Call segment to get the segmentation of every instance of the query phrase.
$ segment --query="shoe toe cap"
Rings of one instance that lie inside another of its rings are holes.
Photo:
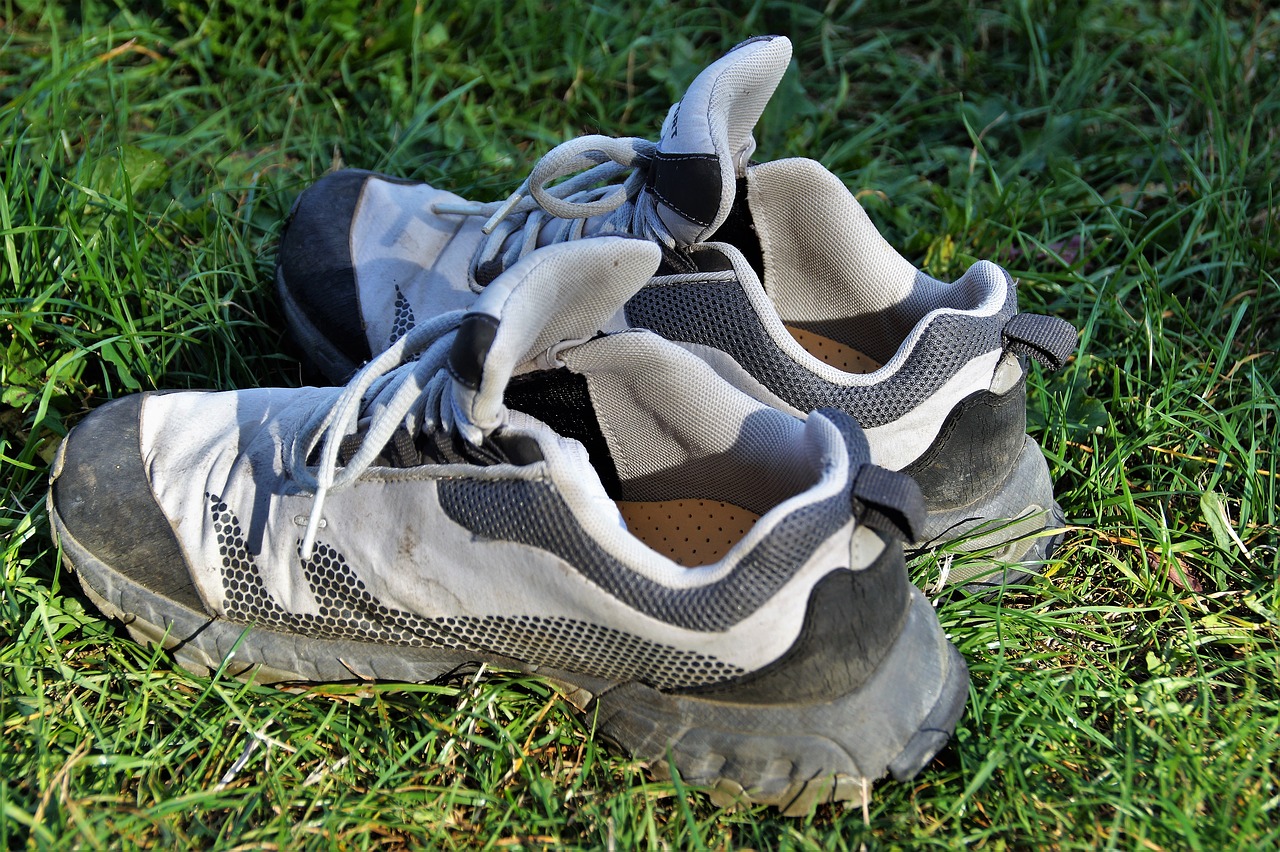
[[[139,434],[140,413],[147,395],[134,395],[104,405],[74,428],[62,444],[50,483],[50,505],[53,523],[64,552],[83,580],[102,594],[116,575],[200,613],[205,610],[169,521],[156,502],[140,453]]]

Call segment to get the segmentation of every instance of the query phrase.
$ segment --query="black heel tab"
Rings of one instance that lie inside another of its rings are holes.
[[[851,500],[855,517],[862,523],[879,532],[910,542],[917,541],[924,528],[927,511],[923,494],[917,482],[910,475],[888,470],[870,462],[870,448],[864,433],[854,417],[840,409],[822,408],[813,413],[822,416],[834,424],[843,436],[849,458]]]
[[[927,512],[923,494],[915,480],[910,476],[867,463],[858,467],[852,477],[851,495],[855,516],[864,524],[877,531],[911,542],[917,541],[923,532]]]
[[[1018,355],[1032,358],[1048,369],[1055,371],[1061,368],[1076,349],[1078,344],[1078,331],[1068,322],[1056,317],[1026,313],[1017,313],[1007,321],[1002,330],[1002,338],[1005,349]]]

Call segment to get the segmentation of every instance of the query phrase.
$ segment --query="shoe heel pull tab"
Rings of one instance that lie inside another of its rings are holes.
[[[1078,332],[1072,324],[1060,318],[1030,313],[1017,313],[1003,325],[1002,338],[1005,350],[1018,355],[1032,358],[1051,371],[1059,370],[1075,351],[1078,344]]]
[[[867,463],[860,466],[854,476],[851,488],[851,495],[855,514],[861,522],[875,530],[897,537],[908,543],[917,541],[923,532],[927,511],[923,495],[916,481],[908,475]]]

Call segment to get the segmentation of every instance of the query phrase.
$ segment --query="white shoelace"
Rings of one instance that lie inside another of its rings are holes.
[[[419,323],[357,372],[334,402],[313,412],[286,452],[285,467],[293,481],[315,494],[300,550],[302,559],[310,559],[327,495],[350,486],[371,466],[398,428],[405,426],[411,435],[434,430],[453,431],[460,426],[463,435],[474,439],[474,427],[456,422],[447,359],[464,311],[454,311]],[[496,259],[504,270],[538,246],[582,238],[592,217],[607,217],[593,224],[592,234],[623,233],[675,244],[655,211],[653,198],[642,191],[657,144],[644,139],[585,136],[563,143],[546,154],[516,191],[503,202],[436,204],[435,213],[490,217],[483,228],[486,238],[471,263],[472,279],[479,267]],[[340,468],[337,461],[342,440],[367,418],[369,424],[359,450]],[[313,468],[306,463],[319,444],[319,463]],[[570,175],[574,176],[549,189],[548,183]],[[508,239],[522,231],[522,239]]]
[[[315,495],[300,551],[303,560],[310,559],[327,494],[350,486],[373,463],[397,429],[404,425],[412,435],[435,430],[453,431],[455,424],[447,359],[464,311],[455,311],[429,319],[416,326],[358,372],[332,404],[315,410],[298,433],[285,455],[286,470],[294,481]],[[360,420],[368,418],[368,429],[358,451],[342,468],[336,461],[343,437],[356,431]],[[320,459],[313,472],[306,462],[319,443]],[[406,363],[413,355],[420,353],[418,361]]]
[[[458,431],[469,439],[477,438],[475,426],[457,421],[446,362],[464,312],[455,311],[421,322],[362,368],[333,403],[313,411],[286,452],[286,469],[292,480],[315,495],[300,549],[303,560],[311,558],[327,495],[351,485],[372,465],[398,428],[405,427],[412,436],[425,431]],[[503,270],[540,245],[583,238],[589,218],[605,216],[592,233],[627,233],[672,243],[643,188],[657,144],[644,139],[585,136],[561,144],[544,156],[517,190],[505,202],[438,204],[435,213],[490,217],[483,229],[487,236],[472,261],[472,276],[480,265],[499,259]],[[362,420],[368,423],[360,448],[342,467],[337,464],[342,439],[357,431]],[[319,445],[319,463],[313,468],[306,463]],[[570,175],[574,176],[549,189],[548,183]],[[521,231],[523,239],[508,239]]]
[[[617,138],[593,135],[568,140],[545,154],[524,181],[504,202],[436,203],[434,213],[489,217],[482,230],[487,236],[473,258],[469,274],[474,283],[484,267],[498,261],[499,269],[505,269],[539,246],[583,238],[590,218],[606,216],[592,226],[592,235],[612,233],[630,234],[671,245],[675,242],[656,214],[654,198],[642,192],[658,143],[634,137]],[[553,187],[547,187],[551,182],[570,175],[574,176]]]

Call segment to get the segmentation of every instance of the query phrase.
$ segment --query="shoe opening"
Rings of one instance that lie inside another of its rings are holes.
[[[793,158],[755,166],[747,173],[751,223],[759,243],[761,280],[790,334],[815,357],[847,372],[870,372],[891,359],[925,317],[939,311],[984,315],[996,312],[1006,299],[1009,277],[997,265],[981,260],[953,283],[939,281],[919,270],[885,241],[855,198],[835,175],[813,161]]]
[[[526,411],[583,443],[630,532],[654,550],[683,565],[706,565],[721,559],[771,508],[817,485],[829,463],[828,450],[799,419],[759,403],[728,384],[691,353],[646,331],[603,336],[564,354],[570,368],[555,379],[574,388],[577,415],[545,411],[552,396],[544,394],[539,401],[542,411]]]

